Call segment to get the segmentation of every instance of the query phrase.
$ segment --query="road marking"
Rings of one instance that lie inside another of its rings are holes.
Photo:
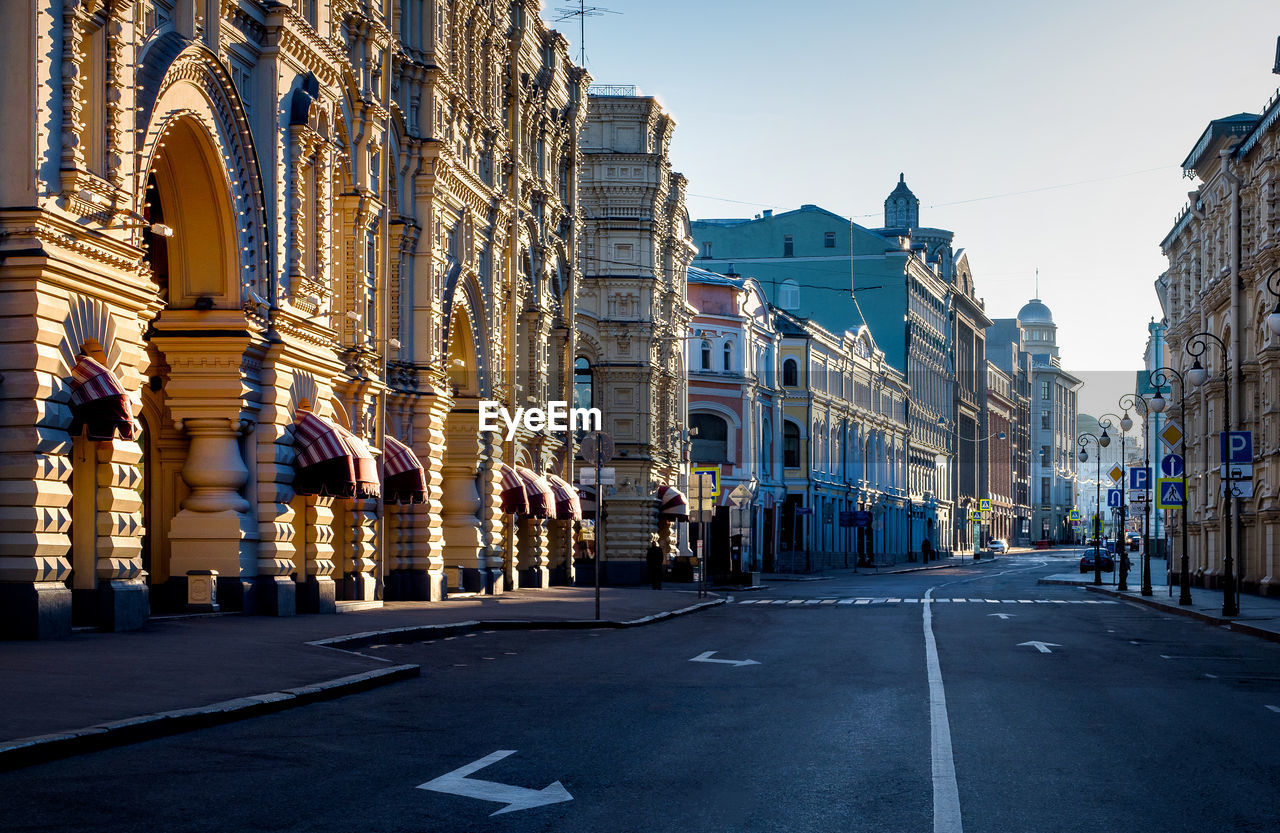
[[[838,600],[834,599],[824,599],[821,603],[825,605],[837,603]]]
[[[1052,653],[1049,647],[1062,647],[1061,645],[1054,643],[1046,643],[1039,641],[1029,641],[1022,643],[1018,643],[1018,647],[1027,646],[1035,647],[1040,653]]]
[[[954,598],[950,600],[954,603],[963,603],[967,602],[967,599],[959,598]]]
[[[1249,657],[1200,656],[1192,655],[1163,655],[1162,653],[1161,658],[1167,659],[1202,660],[1233,661],[1256,661],[1255,658]]]
[[[1015,614],[1001,613],[993,613],[991,614],[986,614],[990,617],[998,617],[1002,620],[1006,620],[1016,615]]]
[[[962,833],[963,829],[945,693],[931,621],[932,617],[932,604],[924,604],[922,608],[930,700],[934,833]],[[925,601],[931,600],[933,589],[925,593]]]
[[[716,651],[707,651],[689,660],[691,662],[713,663],[733,665],[737,667],[760,664],[759,662],[751,659],[738,660],[720,659],[712,658]]]
[[[740,605],[800,605],[804,606],[817,605],[869,605],[915,603],[984,603],[997,605],[1002,604],[1120,604],[1113,600],[1105,600],[1019,599],[973,599],[951,598],[923,599],[887,597],[848,597],[843,598],[746,599],[734,601]],[[445,637],[451,639],[457,637]]]
[[[1213,674],[1205,673],[1204,676],[1211,679],[1218,679],[1218,676]]]
[[[849,605],[854,603],[856,601],[853,599],[842,599],[837,602],[840,605]]]
[[[1274,711],[1272,712],[1280,713],[1280,706],[1272,705],[1266,705],[1265,707],[1269,710]]]
[[[513,754],[517,750],[499,750],[474,762],[420,785],[415,788],[501,803],[507,806],[489,815],[493,816],[530,808],[574,800],[558,779],[543,790],[537,790],[494,782],[471,779],[467,776]]]

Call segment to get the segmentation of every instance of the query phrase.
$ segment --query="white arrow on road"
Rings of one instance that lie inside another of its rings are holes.
[[[494,816],[514,811],[574,800],[559,780],[541,790],[472,779],[465,777],[515,753],[517,750],[499,750],[474,762],[420,785],[415,788],[480,799],[508,805],[489,815]]]
[[[712,657],[717,651],[707,651],[689,660],[692,662],[700,662],[726,664],[737,666],[744,666],[761,664],[759,662],[751,659],[740,660],[718,659]]]
[[[1046,643],[1038,641],[1028,641],[1030,642],[1019,643],[1019,647],[1024,646],[1031,646],[1036,648],[1041,653],[1052,653],[1049,647],[1060,647],[1062,646],[1055,643]]]
[[[1006,620],[1012,617],[1016,614],[1000,613],[993,613],[987,615],[1001,618],[1002,620]]]

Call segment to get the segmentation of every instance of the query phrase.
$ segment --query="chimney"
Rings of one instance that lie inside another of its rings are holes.
[[[763,212],[763,218],[768,219],[772,217],[773,213],[773,209],[764,209]]]

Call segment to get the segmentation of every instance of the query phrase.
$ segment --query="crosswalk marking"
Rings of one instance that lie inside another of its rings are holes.
[[[1020,604],[1074,604],[1111,605],[1118,604],[1118,600],[1052,599],[976,599],[944,598],[931,599],[862,596],[838,598],[833,597],[817,598],[764,599],[749,599],[735,600],[738,605],[812,605],[816,606],[837,605],[891,605],[909,603],[942,603],[953,604],[957,603]]]

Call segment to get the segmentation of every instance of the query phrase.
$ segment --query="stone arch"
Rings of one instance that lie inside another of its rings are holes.
[[[180,183],[196,181],[188,178],[197,172],[183,170],[196,165],[206,169],[199,173],[220,187],[207,187],[219,204],[229,240],[222,241],[228,268],[220,305],[241,307],[250,297],[250,290],[265,298],[272,290],[272,253],[269,246],[261,174],[244,106],[218,56],[199,43],[190,43],[171,31],[146,45],[139,74],[136,124],[141,152],[133,191],[136,211],[144,214],[148,180],[163,160],[170,137],[179,144],[169,155],[183,156],[181,165],[172,165]],[[195,151],[191,159],[178,151]]]
[[[474,389],[477,394],[491,389],[492,375],[488,358],[487,340],[482,336],[486,331],[485,323],[486,317],[484,299],[478,281],[474,275],[463,275],[460,262],[454,261],[446,277],[443,307],[446,311],[443,336],[442,351],[447,361],[457,336],[457,322],[466,322],[474,352],[474,367],[470,369],[474,376]]]

